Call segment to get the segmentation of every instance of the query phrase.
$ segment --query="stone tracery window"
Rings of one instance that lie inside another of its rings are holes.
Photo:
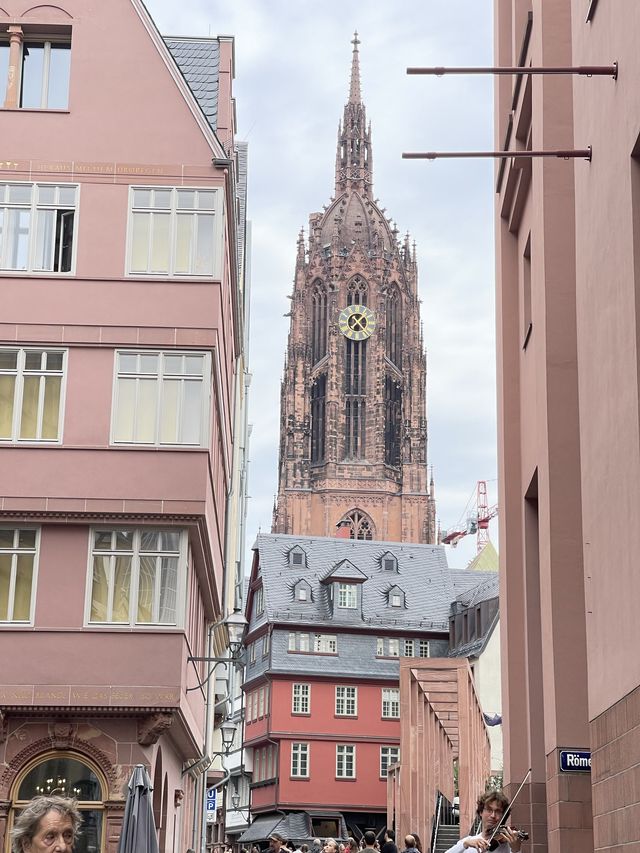
[[[326,374],[321,374],[314,380],[311,390],[311,460],[312,464],[318,464],[323,462],[325,457],[325,411],[327,378]]]
[[[311,310],[312,308],[311,327],[312,364],[314,364],[321,360],[327,353],[327,293],[325,285],[319,280],[315,280],[313,287]]]
[[[347,526],[349,530],[349,539],[372,540],[375,534],[375,527],[370,517],[363,512],[356,509],[344,516],[338,526]]]
[[[386,305],[386,356],[395,364],[400,366],[402,358],[402,302],[399,288],[394,284],[390,289],[387,296]]]
[[[352,305],[367,305],[367,294],[368,290],[366,281],[360,276],[356,274],[350,281],[347,288],[347,306]]]

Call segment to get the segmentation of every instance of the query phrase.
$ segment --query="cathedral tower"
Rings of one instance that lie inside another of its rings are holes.
[[[357,33],[354,38],[349,97],[338,133],[334,197],[324,212],[310,215],[307,247],[302,231],[298,240],[289,337],[281,393],[281,425],[278,498],[274,508],[273,531],[281,533],[436,543],[434,487],[427,470],[426,369],[417,286],[416,252],[407,235],[401,242],[373,198],[371,130],[361,96]]]

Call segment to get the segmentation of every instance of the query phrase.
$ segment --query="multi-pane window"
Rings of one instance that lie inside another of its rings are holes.
[[[255,612],[256,616],[261,615],[264,611],[264,590],[262,586],[256,590],[255,595]]]
[[[336,778],[355,778],[356,769],[355,762],[355,745],[348,745],[338,744],[336,747]]]
[[[338,607],[343,608],[357,608],[357,585],[341,583],[338,586]]]
[[[382,746],[380,749],[380,777],[386,779],[388,767],[398,762],[400,754],[400,748],[397,746]]]
[[[249,644],[249,663],[252,665],[256,663],[256,642]]]
[[[414,653],[415,645],[413,639],[405,639],[404,642],[404,656],[409,657],[413,657],[415,652]]]
[[[69,42],[59,42],[51,40],[28,40],[22,44],[22,65],[20,79],[20,89],[19,104],[20,108],[49,109],[66,109],[68,105],[68,98],[71,50]]]
[[[31,621],[35,587],[35,567],[37,548],[37,531],[33,529],[0,528],[0,622],[14,622],[27,623]]]
[[[430,657],[430,650],[429,641],[424,639],[420,639],[418,645],[418,657]]]
[[[0,348],[0,441],[44,441],[54,442],[60,440],[62,424],[62,408],[61,403],[66,360],[66,352],[58,350]]]
[[[127,624],[131,625],[146,624],[178,625],[183,619],[179,610],[181,581],[185,568],[181,531],[170,529],[143,528],[134,530],[124,529],[97,530],[92,533],[92,571],[88,622],[94,623]]]
[[[291,777],[309,777],[309,743],[292,742],[291,751]]]
[[[115,443],[136,443],[160,446],[165,445],[203,446],[207,436],[206,419],[209,403],[209,386],[210,364],[208,353],[190,352],[119,351],[117,355],[117,367],[114,408],[113,439]]]
[[[261,687],[258,692],[258,718],[263,718],[265,711],[265,691],[264,687]]]
[[[388,640],[388,648],[387,652],[388,656],[393,657],[400,657],[400,640],[393,638]]]
[[[270,649],[270,634],[266,633],[263,638],[263,645],[262,656],[267,657],[269,653]]]
[[[335,654],[337,653],[337,639],[336,635],[314,634],[314,646],[313,650],[320,653]]]
[[[294,683],[292,686],[292,713],[297,714],[310,714],[310,685],[302,683]]]
[[[73,266],[74,226],[78,187],[73,185],[44,183],[40,184],[18,183],[0,183],[0,270],[60,273],[71,272]]]
[[[219,191],[215,189],[201,189],[134,187],[131,192],[131,221],[128,272],[132,274],[179,276],[213,276],[219,265],[216,258],[217,236],[216,216],[219,212]]]
[[[376,656],[384,656],[385,653],[384,648],[384,638],[376,638]]]
[[[357,716],[357,687],[345,686],[336,686],[335,691],[335,714],[339,716]]]
[[[400,705],[399,688],[382,688],[382,718],[399,718]]]

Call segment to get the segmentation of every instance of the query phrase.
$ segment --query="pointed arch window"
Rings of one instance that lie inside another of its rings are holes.
[[[387,375],[385,381],[385,463],[396,467],[401,464],[401,437],[402,415],[402,387],[400,382]]]
[[[369,541],[373,539],[375,534],[375,527],[370,517],[360,510],[353,510],[342,518],[338,525],[340,527],[346,526],[349,530],[349,539],[365,540]]]
[[[312,355],[312,363],[314,364],[321,360],[327,353],[327,293],[325,285],[319,280],[315,280],[313,287],[312,298],[312,316],[311,320],[312,324],[311,333]]]
[[[368,289],[366,281],[360,276],[356,274],[350,281],[347,288],[347,305],[367,305],[367,297]]]
[[[386,305],[386,355],[396,365],[401,366],[402,356],[402,302],[399,288],[394,284],[390,289],[387,296]]]
[[[312,464],[319,464],[325,461],[325,422],[326,388],[327,378],[326,374],[322,374],[313,381],[311,389],[311,460]]]

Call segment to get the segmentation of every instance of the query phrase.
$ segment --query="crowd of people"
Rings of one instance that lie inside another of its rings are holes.
[[[390,829],[385,832],[382,845],[374,831],[366,831],[360,840],[356,841],[352,836],[345,841],[339,841],[333,838],[322,839],[318,838],[313,839],[311,846],[305,843],[295,844],[292,840],[287,840],[278,832],[273,832],[269,837],[269,853],[359,853],[364,850],[373,851],[377,853],[400,853],[395,841],[395,833]],[[423,853],[420,838],[415,832],[404,837],[404,846],[401,853]],[[249,848],[242,848],[241,853],[265,853],[257,844]]]

